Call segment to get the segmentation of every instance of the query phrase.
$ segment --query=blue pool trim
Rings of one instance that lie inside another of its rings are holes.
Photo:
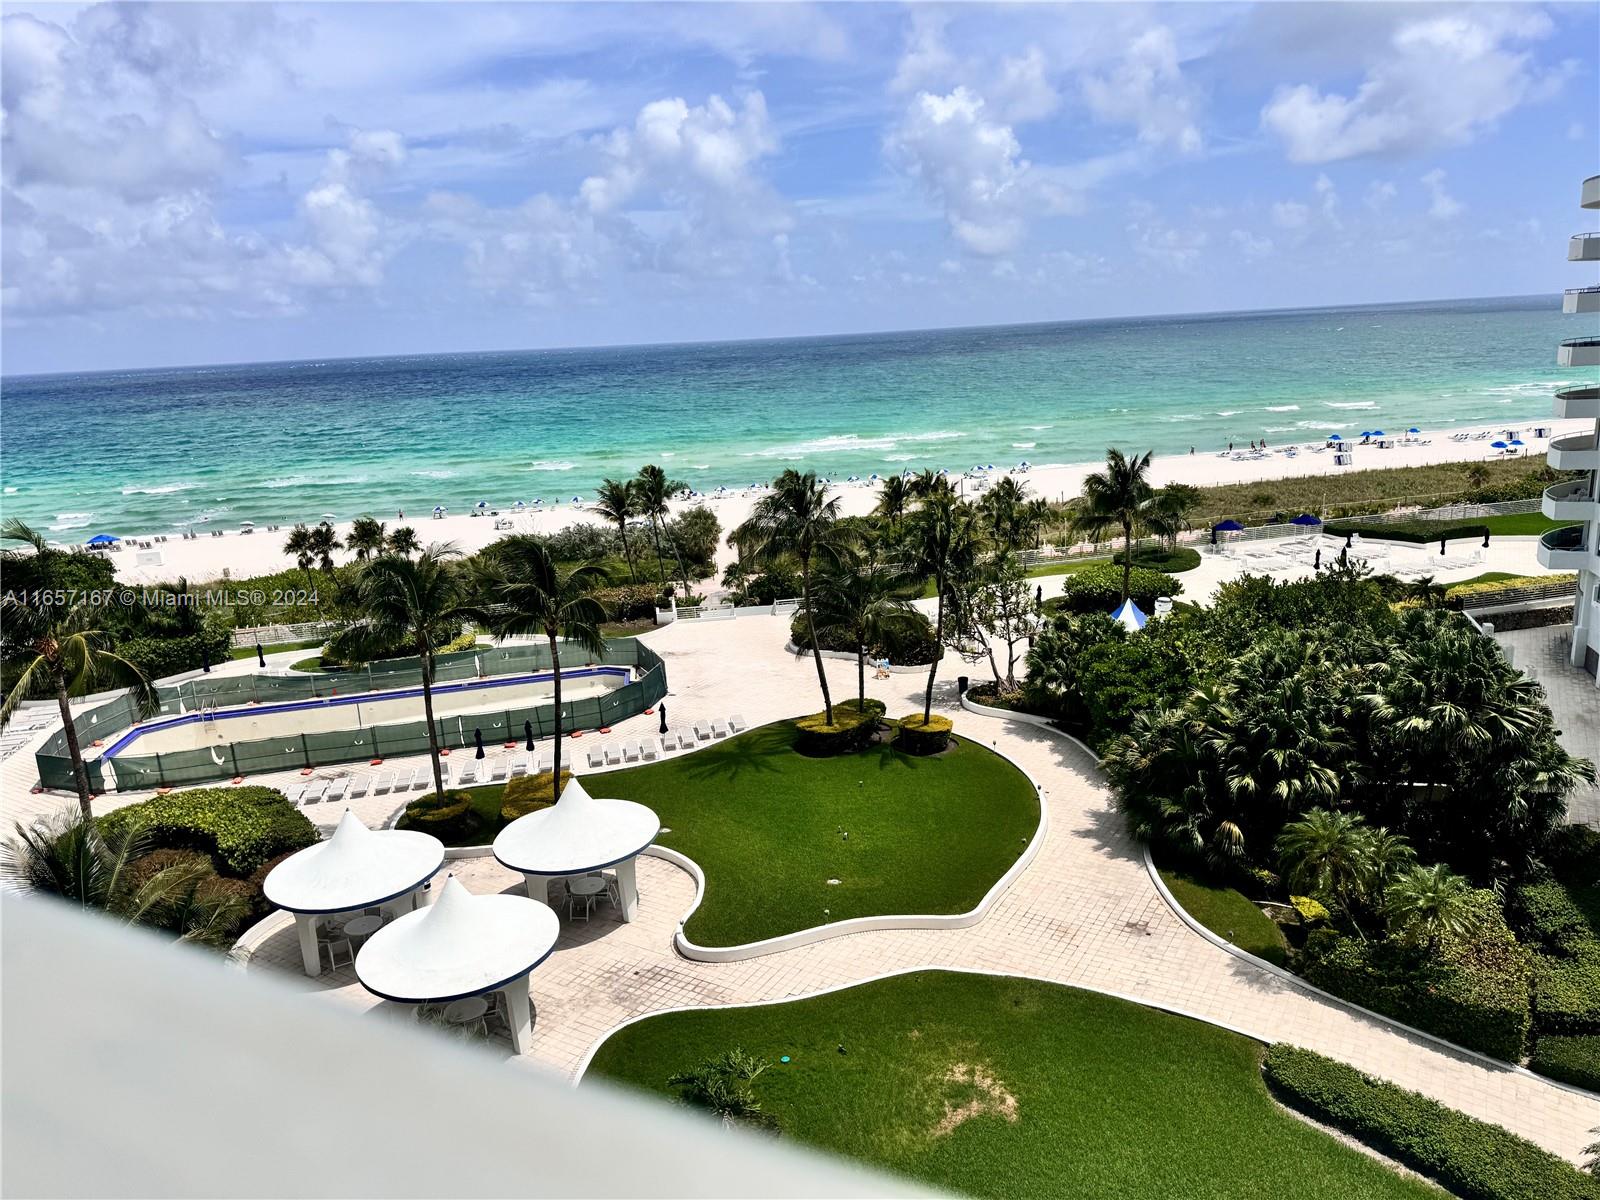
[[[363,692],[339,696],[273,704],[261,704],[216,712],[212,718],[219,721],[256,716],[263,713],[284,712],[422,697],[422,687],[397,690]],[[435,696],[467,691],[484,690],[527,683],[554,680],[552,672],[524,675],[501,676],[435,685],[432,690]],[[197,711],[134,726],[101,754],[102,760],[111,759],[143,734],[199,722],[201,718]],[[631,670],[627,667],[599,666],[573,670],[563,669],[563,680],[609,676],[618,677],[626,684]]]

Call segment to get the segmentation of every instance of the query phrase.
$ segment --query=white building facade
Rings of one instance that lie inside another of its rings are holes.
[[[1551,486],[1544,494],[1540,509],[1549,518],[1578,523],[1548,532],[1540,540],[1537,559],[1550,570],[1577,571],[1571,662],[1600,679],[1600,385],[1589,382],[1561,388],[1555,395],[1555,416],[1559,419],[1581,419],[1593,423],[1586,432],[1554,438],[1549,444],[1548,463],[1557,470],[1585,472],[1579,478]],[[1600,365],[1600,336],[1595,336],[1600,312],[1600,285],[1566,290],[1562,304],[1565,314],[1587,314],[1589,334],[1564,340],[1558,351],[1558,364],[1593,380]],[[1600,263],[1600,232],[1574,235],[1569,241],[1569,262]],[[1583,181],[1580,206],[1587,210],[1600,210],[1600,175]]]

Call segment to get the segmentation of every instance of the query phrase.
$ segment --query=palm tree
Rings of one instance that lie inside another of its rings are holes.
[[[69,811],[37,819],[31,826],[15,825],[16,837],[0,845],[0,878],[19,890],[54,896],[85,910],[98,911],[128,923],[168,930],[183,940],[226,946],[248,906],[236,893],[207,885],[217,878],[203,858],[170,865],[148,875],[137,869],[137,861],[154,848],[146,836],[126,831],[107,840],[92,815]]]
[[[944,477],[925,473],[912,485],[919,502],[908,520],[909,567],[921,578],[932,577],[936,593],[936,616],[934,624],[934,650],[925,693],[924,722],[931,716],[931,700],[939,664],[943,655],[944,617],[952,579],[971,566],[976,557],[981,540],[978,515],[975,507],[955,497]]]
[[[895,529],[905,514],[910,498],[909,488],[906,479],[900,475],[894,475],[884,479],[874,512],[878,516],[886,519],[891,529]]]
[[[858,710],[865,713],[865,666],[867,647],[915,627],[917,611],[904,594],[910,581],[904,571],[897,568],[873,566],[850,555],[825,568],[817,577],[814,600],[817,607],[815,628],[825,631],[837,631],[846,635],[856,652],[858,668]]]
[[[1052,508],[1049,500],[1043,497],[1035,497],[1027,502],[1026,511],[1026,529],[1033,540],[1035,550],[1042,550],[1042,536],[1053,514]]]
[[[658,564],[659,582],[665,589],[666,575],[661,549],[661,530],[669,511],[669,498],[686,486],[681,481],[670,479],[659,465],[646,465],[640,469],[633,483],[635,495],[635,512],[646,517],[649,523]]]
[[[442,802],[444,793],[432,692],[435,650],[441,628],[459,627],[463,619],[477,614],[477,608],[470,602],[458,563],[459,553],[452,545],[430,545],[414,559],[389,552],[362,564],[356,580],[355,608],[363,615],[331,637],[323,653],[354,666],[390,652],[399,643],[409,643],[421,663],[423,698],[435,792]]]
[[[404,556],[410,556],[422,548],[413,526],[399,526],[387,535],[385,548],[388,552]]]
[[[333,527],[328,521],[324,521],[309,531],[309,550],[317,558],[319,569],[324,573],[331,573],[334,569],[333,553],[343,547]]]
[[[362,562],[382,552],[387,544],[384,524],[369,516],[361,516],[354,521],[346,538],[346,545],[355,555],[357,561]]]
[[[1482,463],[1474,463],[1467,469],[1467,478],[1470,488],[1475,491],[1484,487],[1490,479],[1490,473],[1486,465]]]
[[[1082,501],[1074,518],[1074,524],[1098,541],[1109,528],[1120,528],[1123,539],[1123,572],[1122,597],[1124,601],[1129,597],[1134,535],[1147,524],[1154,490],[1148,480],[1151,452],[1129,458],[1115,448],[1107,451],[1106,470],[1089,474],[1084,480]]]
[[[1028,520],[1028,502],[1025,496],[1026,486],[1008,475],[998,480],[984,495],[978,504],[987,519],[989,537],[999,546],[1013,550],[1018,549],[1025,540]]]
[[[1152,533],[1162,538],[1170,549],[1176,549],[1178,537],[1191,527],[1187,516],[1200,502],[1200,489],[1184,484],[1170,484],[1154,492],[1149,503],[1146,521]]]
[[[1433,950],[1445,936],[1464,937],[1477,932],[1483,925],[1483,915],[1474,902],[1473,888],[1467,879],[1450,871],[1443,863],[1430,866],[1414,866],[1394,878],[1384,893],[1384,912],[1390,932]]]
[[[308,573],[316,559],[316,551],[314,547],[311,529],[302,522],[294,526],[283,546],[284,553],[294,557],[300,570]]]
[[[1285,879],[1293,891],[1303,894],[1333,897],[1348,914],[1364,901],[1372,873],[1369,831],[1359,816],[1317,808],[1306,813],[1302,820],[1285,825],[1275,843]]]
[[[81,812],[86,820],[92,815],[92,792],[71,710],[70,696],[89,694],[107,683],[127,687],[141,715],[148,715],[159,706],[159,698],[141,671],[126,659],[110,650],[108,633],[93,627],[92,621],[105,610],[95,607],[87,595],[61,606],[39,601],[53,598],[48,592],[6,593],[0,600],[0,657],[11,664],[24,663],[0,707],[0,728],[8,723],[24,699],[51,695],[57,702]],[[9,518],[0,529],[0,538],[24,542],[37,555],[48,551],[44,537],[19,520]],[[29,551],[8,548],[0,562],[13,561]]]
[[[676,1073],[668,1078],[667,1084],[680,1090],[680,1099],[684,1104],[705,1110],[719,1118],[725,1127],[737,1124],[747,1124],[771,1128],[777,1123],[762,1107],[752,1094],[751,1085],[766,1069],[766,1064],[737,1047],[715,1058],[707,1059],[691,1070]]]
[[[831,697],[817,634],[811,591],[812,567],[817,563],[836,563],[845,547],[846,538],[838,526],[839,500],[827,498],[827,490],[813,471],[802,474],[792,469],[787,469],[773,482],[772,489],[758,500],[749,518],[732,533],[736,542],[749,547],[754,558],[762,564],[791,555],[800,565],[802,605],[819,683],[823,695],[825,722],[833,724]]]
[[[602,567],[586,562],[568,566],[557,565],[544,544],[535,535],[519,534],[504,538],[482,557],[477,583],[486,606],[481,613],[487,628],[498,637],[539,632],[547,638],[552,660],[553,686],[553,741],[552,800],[559,798],[563,728],[561,704],[561,638],[574,642],[597,657],[605,649],[600,627],[607,617],[604,605],[591,593],[608,579]]]
[[[606,478],[599,487],[593,509],[598,515],[616,525],[632,583],[637,581],[627,531],[627,521],[638,513],[638,506],[636,481],[625,481]]]

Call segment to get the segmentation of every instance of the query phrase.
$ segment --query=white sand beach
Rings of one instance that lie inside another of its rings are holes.
[[[1532,424],[1509,428],[1503,425],[1455,429],[1439,435],[1424,433],[1409,441],[1397,436],[1387,448],[1351,444],[1349,466],[1337,466],[1334,453],[1319,442],[1288,444],[1258,456],[1199,451],[1192,454],[1156,456],[1151,467],[1154,484],[1183,483],[1201,486],[1302,477],[1328,476],[1360,470],[1501,459],[1504,453],[1491,448],[1492,441],[1514,435],[1526,442],[1521,452],[1532,466],[1542,463],[1549,440],[1535,437]],[[133,543],[152,540],[151,534],[128,537],[111,555],[120,582],[148,584],[184,577],[195,583],[226,577],[237,579],[279,571],[295,565],[282,548],[290,526],[286,524],[274,531],[261,527],[246,535],[234,526],[218,537],[207,531],[193,541],[170,537],[144,551]],[[422,543],[449,543],[465,553],[476,551],[510,532],[550,533],[577,522],[600,522],[582,506],[564,505],[543,510],[514,512],[508,508],[482,515],[411,513],[399,521],[393,512],[372,512],[389,527],[412,525]],[[1026,484],[1029,495],[1057,501],[1078,495],[1083,478],[1102,463],[1033,465],[1021,474],[996,465],[992,478],[1013,473]],[[715,512],[725,532],[746,518],[760,493],[744,488],[672,503],[674,512],[703,503]],[[875,506],[877,489],[866,482],[835,486],[844,515],[865,514]],[[1549,438],[1587,431],[1584,421],[1541,423]],[[334,523],[342,541],[351,522]],[[724,546],[719,555],[719,569],[732,554]],[[316,523],[315,513],[307,512],[307,523]],[[510,528],[496,528],[497,522],[509,522]]]

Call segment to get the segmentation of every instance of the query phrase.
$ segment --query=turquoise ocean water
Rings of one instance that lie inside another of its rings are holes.
[[[591,495],[598,480],[656,462],[701,492],[766,480],[790,464],[835,478],[931,467],[1075,463],[1099,459],[1108,445],[1178,454],[1266,437],[1273,445],[1369,430],[1531,423],[1549,417],[1552,388],[1579,379],[1554,367],[1557,341],[1582,333],[1553,296],[1499,300],[1099,321],[734,343],[337,360],[5,378],[0,388],[0,509],[70,541],[95,532],[161,532],[196,523],[275,522],[360,515],[421,517],[437,503],[459,513],[477,502],[564,502]]]

